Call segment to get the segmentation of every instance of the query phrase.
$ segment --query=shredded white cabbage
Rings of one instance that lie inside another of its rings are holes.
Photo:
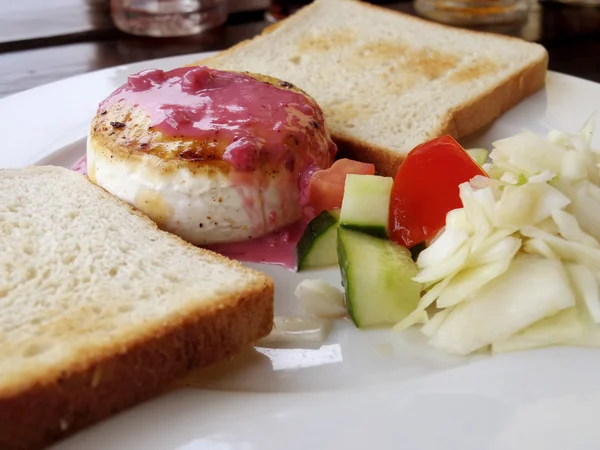
[[[600,289],[598,285],[597,275],[591,269],[583,265],[574,264],[570,263],[565,265],[575,292],[580,302],[581,309],[588,313],[590,318],[596,323],[600,323]]]
[[[575,299],[565,270],[561,261],[545,259],[537,256],[520,253],[513,260],[507,271],[486,284],[469,300],[455,306],[430,339],[430,344],[439,349],[456,354],[464,355],[493,344],[504,341],[512,335],[561,310],[575,305]]]
[[[421,331],[425,336],[430,337],[436,332],[442,323],[447,317],[451,312],[454,309],[450,307],[451,308],[446,308],[436,313],[421,329]]]
[[[554,130],[544,137],[528,131],[495,142],[484,169],[489,177],[478,176],[459,187],[463,207],[448,213],[445,227],[432,244],[417,259],[419,271],[414,280],[427,284],[428,288],[415,311],[395,327],[397,331],[416,324],[424,324],[421,329],[435,347],[453,353],[464,354],[489,346],[494,353],[559,344],[600,345],[600,289],[600,151],[590,148],[596,119],[593,114],[576,135]],[[435,305],[436,314],[429,320],[428,311]]]
[[[584,327],[579,317],[579,312],[574,306],[560,311],[557,313],[536,322],[530,326],[510,336],[505,340],[492,344],[492,353],[503,353],[511,351],[524,350],[559,344],[572,340],[580,338],[584,332]]]

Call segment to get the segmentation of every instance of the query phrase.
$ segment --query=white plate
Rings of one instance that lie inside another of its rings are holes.
[[[600,411],[600,352],[578,348],[552,348],[493,357],[453,358],[427,348],[417,332],[394,336],[390,331],[360,332],[346,322],[339,322],[327,343],[317,348],[249,351],[235,360],[203,370],[199,389],[179,389],[103,422],[56,445],[55,450],[104,449],[185,450],[320,449],[457,449],[464,450],[545,449],[598,449],[600,436],[597,418]],[[190,55],[112,68],[53,83],[0,100],[0,131],[3,141],[0,153],[0,167],[17,167],[41,162],[68,166],[83,154],[86,131],[99,101],[120,85],[128,75],[147,67],[174,68],[207,55]],[[574,132],[598,106],[600,88],[598,84],[550,72],[546,89],[521,103],[486,130],[467,140],[466,144],[489,147],[492,141],[527,128],[540,133],[555,127]],[[277,312],[284,315],[298,312],[292,293],[301,276],[276,267],[259,266],[275,279]],[[340,278],[337,270],[307,273],[308,277],[322,277],[339,286]]]

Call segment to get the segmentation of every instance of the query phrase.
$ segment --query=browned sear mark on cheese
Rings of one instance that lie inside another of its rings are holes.
[[[192,149],[187,149],[179,153],[179,158],[190,161],[197,161],[202,160],[199,153],[196,150]]]
[[[194,140],[182,141],[179,152],[175,153],[166,152],[168,153],[161,152],[156,155],[166,160],[172,159],[176,153],[179,158],[188,161],[211,161],[220,159],[227,145],[225,141],[213,140],[198,141]]]
[[[122,122],[116,121],[111,121],[110,124],[112,127],[117,128],[125,128],[126,126],[126,124]]]

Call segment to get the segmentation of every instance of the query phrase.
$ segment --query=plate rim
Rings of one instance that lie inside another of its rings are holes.
[[[12,106],[23,98],[26,101],[49,90],[55,89],[57,86],[61,89],[67,87],[72,83],[97,77],[108,76],[120,70],[133,70],[136,66],[153,65],[162,65],[174,62],[182,61],[189,59],[206,57],[215,52],[202,52],[156,59],[110,67],[87,73],[74,76],[32,88],[0,99],[0,117],[2,111],[5,107]],[[433,385],[434,381],[425,379],[405,381],[391,381],[385,385],[367,386],[356,392],[357,396],[365,395],[366,392],[384,396],[385,392],[378,392],[389,387],[396,393],[402,394],[414,389],[414,393],[410,392],[407,396],[424,397],[432,395],[441,392],[443,395],[445,392],[444,388]],[[38,163],[42,158],[48,158],[65,148],[65,146],[75,144],[85,137],[85,133],[78,136],[80,137],[74,137],[62,145],[55,144],[52,148],[48,148],[43,156],[39,153],[33,154],[36,149],[30,149],[31,153],[27,157],[23,156],[22,162],[19,166]],[[556,72],[548,71],[547,80],[561,82],[583,84],[584,88],[595,89],[600,93],[600,83],[590,80]],[[287,392],[283,393],[276,392],[271,394],[282,398],[281,404],[286,401],[293,401],[298,398],[294,393]],[[322,398],[327,399],[340,399],[342,394],[346,394],[346,397],[352,397],[352,395],[348,395],[348,391],[344,389],[339,397],[337,392],[327,391],[327,395]],[[436,374],[434,380],[446,380],[447,376],[457,378],[456,372],[460,372],[463,370],[459,368],[453,373]],[[301,394],[310,398],[325,394],[312,392],[306,393],[302,392]],[[96,426],[91,429],[95,431],[89,436],[97,436],[101,434],[100,427]],[[497,358],[490,366],[502,368],[501,360]],[[543,357],[544,352],[540,352],[535,355],[534,359],[546,361]],[[244,391],[239,397],[249,401],[251,395]],[[585,354],[587,349],[583,349],[580,351],[574,352],[576,356]],[[3,152],[0,152],[0,168],[4,166],[3,159]],[[474,392],[484,389],[486,385],[483,383],[483,387],[473,388]],[[8,126],[0,121],[0,129]],[[463,442],[467,444],[470,440],[467,436]],[[274,400],[267,395],[267,402]],[[516,357],[524,360],[523,354]],[[507,386],[505,391],[510,391],[511,386]],[[471,368],[467,373],[472,375]],[[472,366],[468,363],[464,368]],[[91,116],[85,120],[91,121]],[[484,370],[490,371],[488,366]],[[391,442],[395,446],[398,442]],[[208,446],[196,448],[209,448]],[[13,118],[13,122],[18,119]],[[600,405],[600,400],[598,400],[598,405]],[[398,416],[401,417],[400,411]],[[506,114],[510,114],[509,110]],[[459,403],[451,403],[456,405]]]

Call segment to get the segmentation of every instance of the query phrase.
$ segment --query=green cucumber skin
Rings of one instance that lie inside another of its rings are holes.
[[[344,228],[365,233],[383,239],[387,239],[388,235],[386,227],[368,225],[348,224],[349,223],[340,222],[340,226]]]
[[[298,271],[307,270],[316,266],[307,263],[307,258],[314,245],[321,239],[318,239],[332,227],[337,227],[337,219],[334,212],[323,211],[314,219],[309,222],[306,229],[296,247],[296,258]]]
[[[406,317],[417,305],[420,298],[421,285],[410,280],[418,272],[407,249],[404,254],[400,254],[397,244],[359,232],[340,227],[338,231],[338,257],[342,280],[346,295],[346,305],[351,318],[359,329],[390,326]],[[365,267],[365,262],[374,264]],[[356,246],[365,245],[364,250]],[[373,297],[368,297],[372,293]]]
[[[342,283],[345,292],[347,293],[350,292],[350,285],[349,280],[347,274],[350,267],[349,259],[347,257],[345,247],[342,241],[343,237],[343,229],[339,229],[337,237],[337,245],[338,259],[341,273]],[[353,304],[349,302],[346,294],[346,307],[351,318],[355,325],[359,328],[361,328],[360,322],[354,313]]]

